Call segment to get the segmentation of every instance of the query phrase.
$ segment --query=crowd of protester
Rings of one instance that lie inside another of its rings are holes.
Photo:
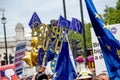
[[[36,73],[33,74],[35,75],[28,76],[26,75],[22,76],[18,76],[18,80],[44,80],[42,79],[47,80],[52,80],[52,75],[50,74],[46,74],[45,71],[45,66],[41,66]]]
[[[47,80],[52,80],[52,75],[51,74],[45,75],[47,74],[39,74],[38,72],[38,74],[30,76],[28,76],[18,77],[18,80],[44,80],[42,79]],[[76,79],[74,80],[110,80],[108,75],[106,73],[102,73],[97,76],[93,76],[90,78]]]
[[[53,75],[44,73],[45,69],[45,67],[43,66],[39,68],[38,71],[39,72],[37,72],[33,75],[29,76],[25,75],[21,77],[19,75],[18,80],[52,80]],[[83,77],[85,78],[79,78],[74,80],[110,80],[108,75],[106,73],[102,73],[98,75],[95,74],[95,69],[90,69],[91,73],[92,73],[91,77],[85,77],[87,78]]]
[[[18,80],[40,80],[44,79],[48,80],[52,80],[52,75],[51,74],[45,75],[47,74],[39,74],[39,73],[34,75],[28,76],[24,75],[26,76],[20,76],[22,77],[18,76]]]

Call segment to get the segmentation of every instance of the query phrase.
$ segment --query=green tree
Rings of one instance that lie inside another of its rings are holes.
[[[115,17],[116,12],[115,14],[116,10],[115,8],[106,6],[106,9],[104,10],[105,14],[103,15],[104,19],[103,17],[105,24],[114,24],[116,22]],[[113,15],[113,16],[112,17],[112,15]]]
[[[117,4],[115,8],[114,7],[110,7],[106,6],[106,9],[103,11],[106,13],[103,14],[103,18],[106,24],[108,23],[109,24],[115,24],[120,23],[120,0],[118,0]]]
[[[120,10],[120,0],[118,0],[116,7],[117,10]]]
[[[78,33],[74,31],[70,31],[69,33],[69,37],[68,35],[70,42],[73,40],[80,40],[80,41],[79,45],[82,46],[82,49],[84,45],[83,40],[83,35]],[[85,25],[85,34],[86,38],[85,36],[86,40],[86,46],[87,48],[91,48],[92,46],[91,39],[91,35],[90,31],[91,25],[92,24],[88,23],[86,24]]]
[[[85,23],[85,30],[86,38],[86,42],[87,48],[92,48],[91,35],[90,27],[91,28],[92,27],[91,23],[87,23],[86,25]]]
[[[73,40],[80,40],[81,42],[82,38],[82,35],[74,31],[70,31],[68,36],[71,43],[72,41]],[[79,45],[83,45],[84,44],[80,42]]]

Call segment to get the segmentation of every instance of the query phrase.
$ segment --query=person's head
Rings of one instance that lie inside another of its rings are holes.
[[[48,80],[48,76],[46,74],[40,73],[38,72],[35,77],[35,80]]]
[[[54,75],[48,74],[48,80],[52,80],[52,76]]]
[[[106,73],[102,73],[98,75],[98,79],[99,78],[102,80],[110,80],[108,75]]]
[[[95,76],[94,75],[93,80],[103,80],[97,76]]]
[[[92,80],[92,78],[86,78],[84,79],[79,79],[82,80]]]

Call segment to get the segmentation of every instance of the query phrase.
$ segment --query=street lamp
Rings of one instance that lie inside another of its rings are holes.
[[[83,37],[84,49],[84,55],[86,58],[87,53],[86,50],[87,52],[86,41],[85,29],[84,24],[84,19],[83,15],[84,17],[83,12],[82,0],[79,0],[80,6],[81,18],[81,20],[83,28]]]
[[[65,20],[67,18],[66,13],[66,11],[65,0],[63,0],[63,6],[64,14]]]
[[[6,29],[5,25],[7,22],[5,17],[4,16],[4,10],[3,12],[3,17],[1,19],[1,23],[3,24],[4,30],[4,34],[5,44],[6,56],[6,64],[8,64],[8,57],[7,46],[6,33]]]

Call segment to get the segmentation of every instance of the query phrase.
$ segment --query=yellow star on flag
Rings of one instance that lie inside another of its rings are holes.
[[[53,75],[54,79],[57,75],[57,74],[56,71]]]
[[[110,50],[111,50],[109,45],[106,45],[107,49]]]
[[[115,49],[117,50],[117,53],[120,59],[120,50],[119,49]]]
[[[50,68],[53,70],[56,68],[54,67]]]
[[[95,13],[95,17],[98,18],[100,18],[100,15],[97,13]]]
[[[55,64],[55,62],[52,62],[52,64]]]

